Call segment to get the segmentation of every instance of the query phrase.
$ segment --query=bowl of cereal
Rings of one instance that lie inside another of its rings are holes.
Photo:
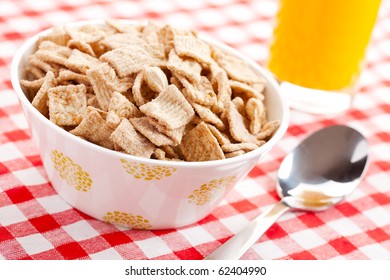
[[[77,209],[97,219],[120,226],[136,229],[161,229],[176,228],[195,223],[211,213],[226,195],[282,138],[288,126],[289,111],[279,92],[278,84],[267,71],[230,47],[190,30],[178,29],[168,25],[160,26],[153,23],[110,19],[103,21],[78,22],[45,30],[26,41],[14,57],[11,69],[12,84],[19,99],[52,186],[64,200]]]

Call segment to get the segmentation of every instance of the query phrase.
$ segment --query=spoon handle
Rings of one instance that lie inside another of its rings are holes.
[[[280,216],[290,209],[290,208],[281,202],[279,202],[267,211],[264,212],[247,225],[244,229],[239,232],[234,236],[205,258],[205,260],[232,260],[239,259],[258,239],[262,235],[268,230],[270,226],[276,222]]]

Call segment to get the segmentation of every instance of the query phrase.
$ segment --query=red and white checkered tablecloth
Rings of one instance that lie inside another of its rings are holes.
[[[293,212],[285,214],[241,259],[390,259],[390,0],[384,0],[368,54],[368,65],[362,76],[360,89],[352,109],[336,118],[292,111],[290,127],[284,138],[258,166],[253,169],[245,180],[238,184],[218,208],[200,222],[180,229],[151,231],[123,230],[92,218],[72,208],[55,193],[46,175],[20,106],[11,86],[9,71],[10,62],[17,48],[30,36],[50,26],[80,20],[112,17],[136,19],[148,18],[178,26],[196,29],[230,45],[262,64],[267,56],[267,44],[272,32],[272,24],[277,8],[277,2],[272,0],[200,0],[196,1],[174,0],[119,1],[99,0],[20,0],[1,0],[0,5],[0,259],[201,259],[219,246],[242,228],[252,219],[279,200],[275,191],[276,172],[282,160],[291,149],[311,131],[333,124],[347,124],[360,130],[366,135],[370,143],[371,163],[366,176],[357,190],[343,202],[329,210],[317,213]]]

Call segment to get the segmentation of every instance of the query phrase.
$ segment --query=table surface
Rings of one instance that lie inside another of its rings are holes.
[[[267,57],[267,47],[272,31],[272,24],[277,8],[277,2],[270,0],[251,1],[239,0],[164,1],[160,0],[134,1],[82,0],[41,1],[25,0],[21,1],[1,0],[0,5],[0,259],[201,259],[214,250],[266,209],[278,201],[275,186],[276,171],[285,155],[311,132],[331,124],[346,124],[358,129],[367,137],[370,145],[371,163],[364,179],[356,191],[343,202],[329,210],[315,213],[301,212],[289,212],[270,228],[241,259],[390,259],[390,34],[390,1],[384,0],[367,55],[367,67],[363,73],[358,93],[350,110],[336,117],[315,115],[292,111],[289,129],[282,140],[248,175],[209,216],[197,223],[180,229],[151,231],[124,230],[94,219],[72,208],[57,195],[49,182],[18,101],[10,83],[9,66],[16,49],[31,35],[51,26],[77,20],[105,18],[109,17],[139,19],[151,18],[159,22],[196,29],[232,46],[262,65]]]

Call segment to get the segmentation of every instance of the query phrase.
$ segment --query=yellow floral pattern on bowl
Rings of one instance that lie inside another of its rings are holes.
[[[226,190],[230,185],[236,181],[236,176],[228,176],[213,180],[208,183],[204,184],[200,187],[198,189],[194,190],[192,194],[188,196],[188,201],[192,204],[199,205],[203,205],[211,201]]]
[[[51,154],[51,158],[55,169],[59,172],[60,177],[65,180],[68,184],[76,189],[76,190],[85,192],[89,191],[91,187],[93,182],[89,174],[83,170],[81,166],[73,161],[72,159],[57,150],[53,150]]]
[[[125,212],[115,211],[113,212],[107,212],[103,219],[105,222],[119,226],[125,227],[129,227],[135,229],[146,230],[151,228],[152,227],[149,222],[150,221],[146,219],[139,215],[133,215]]]
[[[177,169],[173,167],[161,166],[150,166],[146,164],[142,163],[138,163],[125,160],[126,159],[121,159],[122,166],[125,170],[127,173],[131,174],[137,179],[142,179],[147,181],[154,180],[160,180],[166,177],[168,177],[172,175],[176,170]]]

